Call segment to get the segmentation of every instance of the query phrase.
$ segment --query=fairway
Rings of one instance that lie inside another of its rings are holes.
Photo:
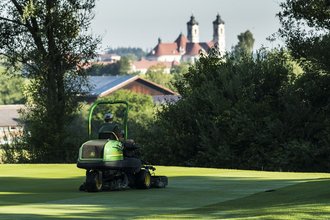
[[[0,165],[0,219],[165,219],[183,219],[187,218],[200,219],[222,219],[226,218],[237,219],[314,219],[325,219],[330,218],[330,174],[318,173],[301,173],[267,172],[195,168],[171,167],[157,167],[157,174],[169,176],[169,186],[164,189],[114,191],[109,192],[93,193],[79,192],[78,187],[84,180],[84,170],[79,169],[73,164],[39,164],[37,165]]]

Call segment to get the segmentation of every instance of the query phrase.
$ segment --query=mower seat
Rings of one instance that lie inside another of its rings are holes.
[[[107,139],[114,140],[118,140],[118,137],[113,133],[115,132],[101,132],[100,134],[99,132],[98,139]]]

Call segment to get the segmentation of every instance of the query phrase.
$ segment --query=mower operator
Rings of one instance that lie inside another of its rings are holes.
[[[118,125],[117,123],[113,122],[113,114],[109,113],[106,113],[104,117],[104,122],[100,128],[98,132],[99,134],[99,139],[107,139],[111,137],[112,133],[113,132],[117,137],[120,141],[122,139],[122,135]]]

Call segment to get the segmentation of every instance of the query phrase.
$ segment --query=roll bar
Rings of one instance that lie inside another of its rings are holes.
[[[108,105],[119,104],[123,104],[127,107],[126,108],[124,116],[124,136],[125,140],[127,139],[128,135],[127,121],[128,119],[128,111],[129,107],[128,102],[124,101],[97,101],[95,102],[94,102],[89,111],[88,124],[88,133],[89,139],[91,139],[91,135],[92,131],[91,127],[92,117],[94,109],[99,105]]]

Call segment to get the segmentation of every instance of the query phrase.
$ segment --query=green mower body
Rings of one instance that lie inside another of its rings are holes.
[[[88,132],[90,138],[91,136],[91,124],[93,111],[97,105],[104,104],[108,105],[117,104],[125,105],[126,106],[124,114],[124,137],[121,141],[114,132],[110,132],[105,139],[103,134],[102,139],[94,139],[83,143],[79,150],[79,154],[77,164],[78,168],[86,169],[86,181],[81,185],[80,190],[82,191],[95,192],[105,190],[117,190],[129,188],[140,188],[147,189],[151,187],[164,188],[168,183],[167,177],[154,175],[155,168],[153,166],[144,164],[139,157],[138,148],[133,140],[127,140],[127,125],[128,103],[123,101],[118,101],[114,102],[97,102],[92,105],[89,115]]]
[[[113,140],[92,140],[85,142],[81,147],[79,151],[79,157],[78,162],[88,161],[95,162],[104,161],[102,162],[123,160],[123,147],[121,142]]]
[[[108,170],[120,170],[128,172],[139,172],[142,166],[141,161],[136,158],[124,158],[124,148],[123,143],[117,140],[101,139],[97,139],[95,140],[91,140],[84,143],[81,147],[79,151],[79,156],[77,164],[77,167],[82,168],[88,170],[99,170],[103,171]]]

